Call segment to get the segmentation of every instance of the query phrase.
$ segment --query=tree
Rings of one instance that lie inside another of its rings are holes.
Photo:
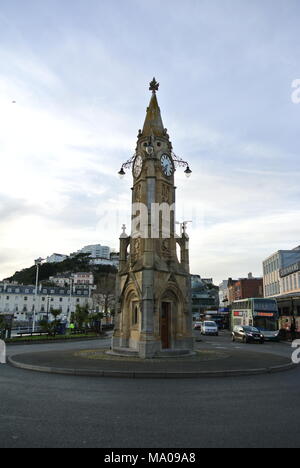
[[[4,317],[0,315],[0,339],[3,339],[4,337],[6,326],[6,322]]]
[[[106,317],[110,314],[114,315],[115,303],[116,274],[113,272],[104,275],[102,274],[95,275],[95,283],[96,289],[93,293],[92,300],[93,298],[93,308],[102,312],[104,317]]]
[[[89,314],[88,319],[88,323],[91,329],[95,332],[100,334],[101,332],[101,321],[103,318],[103,313],[97,312],[99,313]]]
[[[89,312],[88,305],[82,306],[78,305],[77,304],[75,313],[72,314],[72,321],[74,321],[77,329],[81,330],[83,329],[85,324],[88,322]]]
[[[55,319],[51,322],[53,329],[53,335],[55,336],[57,332],[57,329],[59,325],[61,322],[61,320],[58,320],[59,315],[63,312],[61,310],[57,310],[53,309],[55,310],[51,310],[51,314],[54,318]]]
[[[45,331],[51,336],[56,336],[58,327],[60,325],[61,321],[62,320],[58,320],[59,315],[61,314],[61,310],[57,310],[53,309],[55,310],[51,310],[51,314],[54,318],[55,319],[51,322],[45,319],[40,321],[40,325],[43,331]]]

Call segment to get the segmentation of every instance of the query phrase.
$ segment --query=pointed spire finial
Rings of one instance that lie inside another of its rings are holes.
[[[149,90],[152,91],[153,94],[155,94],[159,87],[159,83],[156,81],[155,76],[152,81],[151,80]]]

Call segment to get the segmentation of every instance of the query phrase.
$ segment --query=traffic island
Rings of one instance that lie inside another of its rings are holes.
[[[256,375],[286,371],[297,367],[287,358],[271,354],[265,354],[249,351],[232,350],[228,351],[205,349],[198,351],[192,356],[188,357],[164,359],[157,358],[144,360],[134,357],[123,357],[106,354],[107,349],[103,349],[75,351],[51,351],[36,353],[17,354],[8,358],[8,362],[14,367],[34,371],[77,376],[141,378],[193,378],[226,377]]]

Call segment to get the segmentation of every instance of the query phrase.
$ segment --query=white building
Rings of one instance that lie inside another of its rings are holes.
[[[92,309],[91,288],[74,287],[71,291],[70,288],[56,287],[45,287],[41,284],[38,288],[37,301],[36,300],[36,291],[35,286],[29,286],[6,284],[0,284],[0,313],[9,313],[14,314],[15,321],[32,321],[35,309],[36,311],[36,321],[47,318],[52,319],[51,314],[51,310],[61,310],[60,319],[69,321],[72,312],[75,312],[77,305],[83,306],[87,305]]]
[[[69,257],[66,255],[55,253],[50,256],[47,257],[46,262],[49,263],[59,263],[67,259]]]
[[[280,274],[281,290],[283,294],[295,294],[295,293],[299,294],[300,292],[300,261],[297,262],[292,264],[280,270]]]
[[[97,245],[90,245],[86,246],[77,252],[77,254],[83,253],[88,254],[89,254],[91,258],[95,259],[99,258],[104,259],[110,259],[110,255],[111,249],[107,246],[103,246],[99,244],[95,244]]]
[[[219,286],[219,299],[220,307],[225,307],[227,304],[229,300],[228,284],[228,280],[223,280],[221,284]]]
[[[113,266],[118,268],[119,264],[119,260],[117,259],[105,259],[99,258],[97,259],[91,259],[90,264],[93,265],[108,265]]]
[[[280,272],[293,265],[300,261],[300,247],[296,247],[295,249],[291,250],[280,250],[275,253],[269,257],[263,262],[264,296],[267,297],[274,297],[279,296],[286,293],[286,289],[284,285],[286,281],[281,279]]]
[[[56,274],[58,275],[49,277],[49,281],[59,287],[68,287],[71,283],[71,275],[63,274]]]
[[[49,281],[57,286],[62,287],[69,287],[71,283],[75,286],[83,285],[88,287],[89,286],[93,286],[94,284],[94,277],[93,273],[89,272],[80,272],[78,273],[70,273],[58,274],[54,276],[49,277]]]
[[[76,273],[73,273],[72,275],[73,279],[73,283],[76,287],[78,285],[93,286],[94,284],[94,277],[93,273],[89,272],[80,272]]]

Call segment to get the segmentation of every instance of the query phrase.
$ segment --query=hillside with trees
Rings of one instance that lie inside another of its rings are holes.
[[[63,273],[93,272],[98,277],[103,275],[105,276],[110,274],[115,275],[117,271],[115,267],[108,265],[90,265],[89,260],[89,254],[84,254],[80,253],[73,257],[68,258],[62,262],[58,263],[44,263],[40,266],[39,273],[39,281],[47,281],[50,276],[54,276]],[[35,265],[17,272],[12,276],[5,279],[8,281],[26,285],[34,285],[36,280],[36,267]]]

